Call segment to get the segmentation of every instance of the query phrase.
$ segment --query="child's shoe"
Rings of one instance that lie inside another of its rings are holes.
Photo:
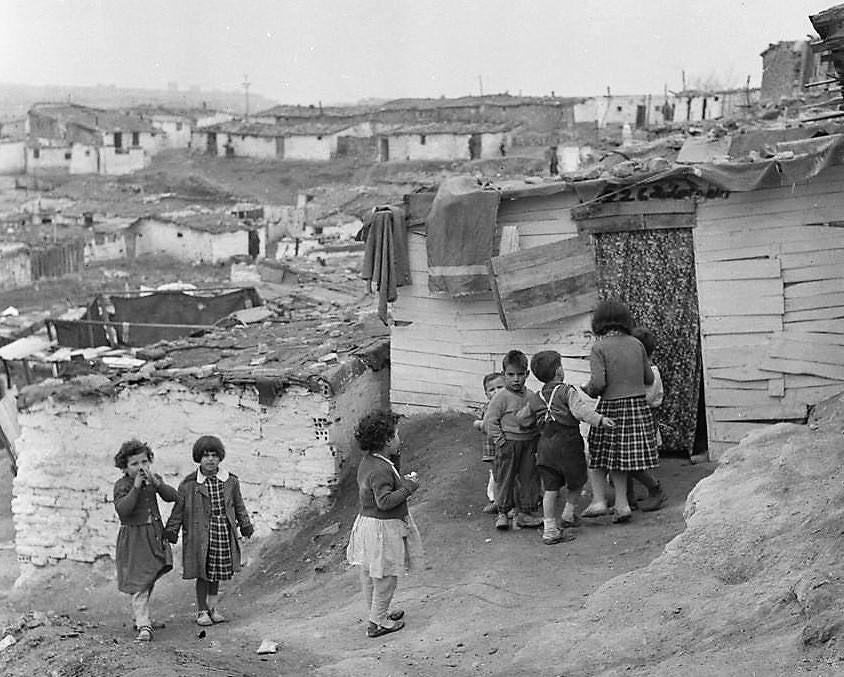
[[[228,619],[215,608],[211,608],[209,612],[209,616],[212,622],[216,624],[217,623],[222,623],[227,622]]]
[[[536,528],[543,525],[543,519],[525,512],[519,512],[516,516],[515,521],[516,525],[521,528]]]
[[[153,631],[151,627],[146,625],[139,628],[137,636],[135,637],[135,641],[142,642],[148,642],[152,640]]]
[[[497,513],[498,508],[496,502],[490,502],[481,510],[485,514],[493,514]]]
[[[662,491],[661,486],[658,485],[656,489],[653,493],[649,492],[649,495],[641,501],[640,508],[643,512],[647,512],[659,510],[667,500],[666,494]]]
[[[506,513],[499,513],[496,519],[495,524],[496,529],[503,530],[507,530],[510,525],[508,517]]]
[[[542,537],[543,543],[547,545],[551,545],[563,542],[574,540],[575,536],[569,529],[563,528],[554,528],[552,529],[545,529]]]
[[[213,620],[212,620],[208,610],[201,610],[197,612],[197,616],[196,621],[197,625],[205,627],[213,625]]]

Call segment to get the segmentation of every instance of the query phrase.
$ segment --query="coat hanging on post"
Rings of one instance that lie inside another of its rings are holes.
[[[383,206],[374,208],[364,228],[368,226],[362,270],[362,278],[369,281],[370,292],[373,284],[379,295],[378,315],[384,324],[388,324],[387,304],[397,299],[397,287],[410,284],[409,264],[407,252],[407,242],[403,210],[399,207]]]

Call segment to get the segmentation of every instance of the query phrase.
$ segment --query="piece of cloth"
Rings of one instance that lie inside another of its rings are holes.
[[[537,447],[536,463],[545,491],[555,491],[564,486],[571,491],[579,491],[587,482],[587,466],[583,440],[578,425],[573,426],[565,425],[549,420],[541,426]]]
[[[152,591],[152,587],[133,593],[132,592],[131,603],[133,613],[134,623],[137,628],[148,627],[152,627],[150,615],[150,600]]]
[[[486,491],[486,496],[490,502],[494,502],[496,494],[496,485],[494,475],[492,468],[490,468],[489,472],[489,476]]]
[[[398,576],[388,576],[381,578],[371,578],[368,567],[360,565],[360,578],[369,621],[381,626],[387,626],[389,619],[389,610],[398,582]]]
[[[493,464],[493,470],[497,489],[496,500],[499,514],[506,513],[515,506],[522,512],[530,513],[536,508],[539,492],[536,464],[536,437],[524,440],[506,440],[496,448],[496,458]]]
[[[702,365],[700,353],[700,329],[693,229],[666,229],[640,232],[599,233],[593,236],[598,274],[599,298],[604,299],[618,299],[627,305],[638,325],[649,328],[656,335],[656,347],[650,359],[659,366],[664,388],[664,399],[659,409],[659,421],[665,449],[675,453],[693,455],[700,413],[698,409],[702,383]]]
[[[113,490],[115,509],[122,523],[117,538],[115,559],[118,591],[133,594],[148,589],[163,575],[172,569],[172,554],[170,545],[165,538],[157,500],[159,494],[166,502],[174,502],[177,496],[175,488],[164,484],[158,492],[150,483],[134,488],[134,480],[125,475],[115,482]]]
[[[361,274],[362,278],[369,281],[370,292],[373,285],[378,293],[378,314],[383,323],[388,324],[388,303],[397,300],[397,287],[410,284],[410,273],[404,210],[398,207],[389,206],[374,208],[367,220],[368,230],[365,245]]]
[[[479,415],[479,419],[481,423],[482,443],[482,453],[481,460],[484,462],[492,462],[495,458],[493,445],[483,425],[483,421],[488,407],[488,402],[483,405],[483,406]]]
[[[184,478],[179,486],[176,503],[167,521],[165,528],[165,535],[170,542],[176,542],[180,529],[182,532],[182,547],[183,579],[208,578],[207,565],[211,525],[211,499],[207,481],[200,471],[196,471]],[[239,525],[241,534],[251,533],[252,527],[250,517],[243,500],[237,476],[220,468],[216,478],[222,483],[224,511],[227,522],[233,572],[238,572],[241,567],[241,552],[236,530]],[[196,475],[200,475],[199,482]]]
[[[208,553],[206,565],[207,580],[212,581],[229,580],[234,576],[232,554],[230,543],[231,537],[225,513],[225,503],[223,487],[223,482],[215,476],[206,477],[210,501],[211,513],[209,517],[209,534]]]
[[[590,353],[590,379],[583,390],[591,397],[600,397],[607,400],[644,396],[646,387],[653,382],[653,373],[643,345],[630,335],[615,331],[611,331],[595,340]]]
[[[357,472],[358,493],[360,505],[360,514],[364,516],[382,520],[403,519],[408,513],[407,502],[410,492],[404,485],[401,478],[390,463],[371,454],[366,454],[360,461]]]
[[[517,415],[524,406],[528,404],[531,391],[524,389],[519,393],[506,388],[498,391],[488,403],[483,422],[484,429],[496,448],[506,440],[526,440],[537,437],[536,423],[526,420],[524,426],[518,421]]]
[[[409,512],[403,519],[380,519],[359,514],[356,518],[352,528],[346,552],[347,561],[351,564],[365,566],[373,578],[402,575],[419,571],[424,567],[424,558],[421,539],[418,529]]]
[[[661,448],[663,444],[662,436],[659,424],[659,414],[658,409],[662,404],[664,397],[664,389],[661,376],[659,370],[655,365],[651,364],[651,368],[654,374],[654,382],[647,387],[645,396],[652,415],[654,419],[654,423],[657,439],[657,449]]]
[[[440,185],[426,219],[427,233],[428,284],[430,291],[445,292],[454,297],[487,293],[490,289],[488,262],[493,255],[497,216],[500,194],[498,190],[481,186],[473,176],[458,176],[444,180]]]
[[[590,456],[588,467],[601,470],[628,472],[638,470],[647,470],[658,466],[659,459],[653,418],[643,395],[634,397],[610,400],[602,399],[598,404],[597,410],[603,415],[613,419],[616,425],[612,428],[592,426],[588,437]]]

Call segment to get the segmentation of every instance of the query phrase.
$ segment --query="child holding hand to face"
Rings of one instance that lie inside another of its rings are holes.
[[[164,482],[161,476],[151,471],[153,452],[147,444],[133,439],[122,444],[114,459],[115,466],[123,471],[124,475],[115,482],[113,492],[115,509],[120,519],[120,527],[116,547],[117,584],[120,591],[132,595],[132,605],[137,641],[147,642],[152,639],[153,627],[149,612],[150,598],[156,581],[172,569],[172,555],[170,546],[165,538],[157,500],[159,496],[167,502],[175,502],[177,495],[176,489]]]

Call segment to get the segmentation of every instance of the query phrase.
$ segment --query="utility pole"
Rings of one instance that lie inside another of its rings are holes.
[[[249,112],[249,87],[253,84],[248,81],[248,75],[244,74],[244,80],[242,84],[245,94],[245,120],[249,121],[248,120]]]
[[[484,93],[483,90],[483,86],[482,75],[478,74],[480,96],[482,97]]]

